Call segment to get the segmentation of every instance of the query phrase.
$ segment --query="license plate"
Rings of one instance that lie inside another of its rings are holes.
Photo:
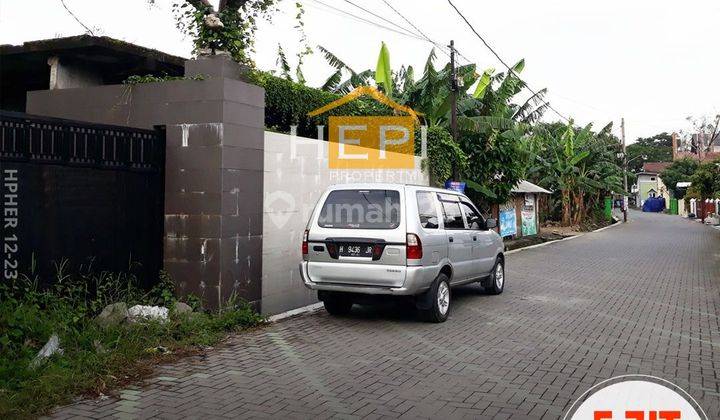
[[[371,245],[363,244],[359,245],[355,244],[340,244],[338,250],[339,248],[339,255],[349,257],[366,257],[371,258],[373,246]]]

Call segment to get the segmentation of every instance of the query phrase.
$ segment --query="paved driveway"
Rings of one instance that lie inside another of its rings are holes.
[[[263,330],[233,338],[229,346],[158,369],[158,376],[142,387],[122,391],[119,399],[83,402],[57,411],[57,416],[200,417],[263,417],[267,418],[382,417],[470,417],[557,418],[584,391],[601,380],[625,373],[653,374],[675,382],[698,400],[711,418],[720,418],[720,232],[673,216],[632,213],[632,223],[508,256],[507,289],[501,296],[485,296],[474,286],[455,291],[454,309],[445,324],[424,324],[389,308],[361,308],[346,318],[333,318],[322,312],[281,322]]]

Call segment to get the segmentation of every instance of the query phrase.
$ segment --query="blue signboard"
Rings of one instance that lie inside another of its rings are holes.
[[[448,180],[445,184],[445,188],[451,190],[453,190],[457,192],[464,193],[466,185],[466,183],[464,182],[460,182]]]
[[[515,235],[517,233],[516,218],[516,214],[515,209],[510,209],[508,210],[501,210],[499,214],[500,230],[500,236],[503,237]]]

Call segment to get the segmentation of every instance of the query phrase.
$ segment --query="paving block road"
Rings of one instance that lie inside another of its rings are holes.
[[[468,286],[454,290],[452,312],[446,324],[426,324],[394,307],[356,307],[348,317],[332,317],[322,311],[283,321],[260,330],[232,337],[225,346],[157,369],[156,376],[109,399],[83,401],[54,411],[55,417],[210,418],[558,418],[588,388],[601,381],[621,374],[648,374],[667,379],[689,392],[712,418],[720,418],[720,231],[674,216],[632,212],[630,223],[565,241],[507,255],[507,290],[500,296],[483,295],[479,286]]]

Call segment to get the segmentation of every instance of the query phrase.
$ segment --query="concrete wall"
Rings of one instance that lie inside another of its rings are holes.
[[[29,92],[27,96],[27,113],[93,122],[146,128],[164,124],[167,128],[165,187],[164,266],[179,286],[181,292],[191,292],[203,296],[208,305],[215,308],[234,293],[259,306],[261,295],[262,263],[262,195],[263,175],[264,89],[239,80],[240,68],[223,57],[188,61],[185,74],[192,75],[201,73],[209,77],[204,80],[185,80],[133,85],[114,85]]]
[[[416,157],[415,169],[381,170],[350,170],[328,169],[328,142],[269,132],[265,132],[264,151],[264,193],[262,258],[263,258],[262,303],[263,312],[269,314],[277,313],[317,302],[316,293],[305,288],[299,276],[298,265],[301,259],[301,244],[302,236],[311,212],[320,196],[329,185],[341,183],[374,182],[392,182],[428,185],[428,177],[420,168],[420,158]]]
[[[66,59],[61,59],[58,57],[49,57],[48,64],[50,68],[49,89],[61,89],[83,87],[102,85],[103,81],[102,77],[99,71],[90,69],[90,66],[78,64]]]

